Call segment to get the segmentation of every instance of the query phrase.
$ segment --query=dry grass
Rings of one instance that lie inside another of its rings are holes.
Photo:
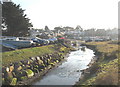
[[[85,44],[90,45],[94,45],[96,47],[97,51],[102,53],[106,56],[101,56],[100,59],[103,57],[104,60],[96,62],[96,66],[97,64],[96,69],[93,65],[94,70],[96,70],[96,72],[90,74],[92,75],[88,76],[91,77],[87,79],[81,84],[88,85],[117,85],[118,83],[118,71],[120,67],[118,67],[120,64],[120,60],[119,62],[120,56],[120,49],[118,49],[120,46],[119,44],[116,44],[116,42],[106,41],[108,42],[89,42]],[[92,70],[91,71],[92,73]]]

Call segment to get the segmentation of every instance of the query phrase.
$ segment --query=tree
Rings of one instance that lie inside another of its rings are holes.
[[[4,31],[6,32],[3,32],[3,35],[14,36],[25,36],[29,34],[28,30],[29,30],[31,26],[32,28],[32,24],[28,22],[31,20],[26,17],[28,15],[24,14],[24,9],[23,11],[21,7],[20,9],[20,5],[17,5],[12,2],[3,2],[2,7],[2,24],[3,24],[8,28]]]
[[[49,26],[45,26],[45,31],[50,31],[48,27]]]
[[[81,31],[82,33],[83,30],[80,25],[76,25],[78,26],[74,29],[77,29]]]
[[[61,27],[56,27],[54,28],[55,32],[61,32],[66,31]]]
[[[106,30],[104,29],[97,29],[96,32],[96,36],[106,36]]]

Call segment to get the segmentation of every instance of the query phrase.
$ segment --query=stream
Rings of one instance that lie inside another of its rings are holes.
[[[32,84],[35,85],[74,85],[78,80],[79,82],[80,75],[81,77],[81,71],[79,71],[87,68],[89,67],[87,66],[90,62],[93,57],[94,56],[95,56],[93,51],[87,48],[85,48],[85,51],[80,50],[82,49],[75,51],[71,52],[68,57],[62,64],[48,72],[42,79],[37,81]]]

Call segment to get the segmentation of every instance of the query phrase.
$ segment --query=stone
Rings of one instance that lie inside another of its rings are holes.
[[[16,69],[20,71],[21,69],[22,71],[22,66],[20,66]]]
[[[27,64],[30,64],[30,61],[28,59]]]
[[[40,57],[36,57],[36,60],[40,60]]]
[[[6,72],[9,72],[10,71],[9,67],[6,67]]]
[[[16,77],[16,75],[14,71],[13,73],[12,71],[13,77]]]
[[[50,65],[54,66],[54,63],[50,63]]]
[[[25,70],[20,71],[22,72],[22,76],[27,76],[27,74]]]
[[[34,60],[29,60],[30,64],[34,62],[32,61],[36,61]]]
[[[37,68],[40,66],[36,65],[33,67]]]
[[[27,80],[27,76],[23,76],[19,79],[23,81],[26,80]]]
[[[36,68],[34,68],[33,72],[38,73],[39,73],[39,70]]]
[[[23,64],[22,62],[18,62],[18,64],[19,66]]]
[[[38,60],[38,64],[43,64],[43,61],[42,60]]]
[[[12,81],[13,77],[12,73],[10,72],[8,72],[5,77],[6,80],[8,80],[6,81],[10,83]]]
[[[11,85],[16,85],[17,81],[17,78],[13,78],[10,84]]]
[[[34,76],[34,73],[31,69],[27,69],[26,71],[28,79],[29,78],[31,77]]]
[[[35,59],[35,57],[30,57],[30,59],[34,61]]]
[[[10,67],[9,69],[11,73],[14,69],[14,66],[13,65],[11,66]]]
[[[48,65],[48,69],[51,69],[53,67],[50,65]]]
[[[80,72],[80,70],[75,71],[78,72]]]
[[[30,65],[27,65],[24,67],[29,68],[30,68]]]

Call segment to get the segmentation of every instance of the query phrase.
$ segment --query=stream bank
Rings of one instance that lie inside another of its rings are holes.
[[[118,61],[119,57],[118,55],[120,54],[118,54],[120,50],[118,48],[118,44],[117,44],[113,42],[109,41],[110,42],[89,42],[82,45],[86,46],[91,49],[94,50],[95,54],[98,57],[93,59],[89,65],[90,65],[89,68],[82,70],[82,75],[79,80],[75,85],[75,87],[79,87],[79,85],[84,86],[88,86],[103,85],[101,86],[107,85],[118,86]]]
[[[7,55],[9,59],[5,62],[6,59],[3,59],[4,63],[3,61],[2,72],[2,84],[5,85],[28,85],[40,76],[41,77],[50,70],[54,67],[58,65],[61,61],[63,61],[65,57],[72,49],[73,48],[68,48],[64,46],[61,44],[54,44],[56,45],[46,46],[34,48],[25,49],[15,51],[7,52],[4,53],[3,58],[7,58]],[[26,54],[29,54],[26,56],[29,56],[29,57],[24,58],[26,55]],[[35,55],[33,56],[29,55],[31,52],[31,54]],[[27,49],[27,52],[29,51],[30,52],[28,53],[26,53],[26,51]],[[42,51],[42,54],[39,53]],[[15,54],[17,53],[17,55]],[[36,52],[36,56],[35,54]],[[24,57],[22,58],[20,57]],[[45,48],[47,49],[44,49]],[[37,51],[38,50],[40,51]],[[16,55],[16,58],[15,56]],[[9,60],[10,59],[12,60]]]
[[[54,68],[54,69],[50,71],[44,76],[43,77],[43,78],[39,80],[34,82],[32,85],[36,86],[37,85],[41,86],[44,85],[46,86],[49,85],[47,86],[52,85],[66,85],[71,86],[75,84],[79,79],[79,78],[81,75],[81,70],[88,68],[88,66],[87,66],[91,60],[94,56],[94,52],[91,50],[85,47],[83,48],[85,49],[83,50],[81,49],[82,47],[81,46],[79,50],[78,50],[71,52],[70,53],[68,57],[67,57],[65,61],[62,62],[59,66]]]

